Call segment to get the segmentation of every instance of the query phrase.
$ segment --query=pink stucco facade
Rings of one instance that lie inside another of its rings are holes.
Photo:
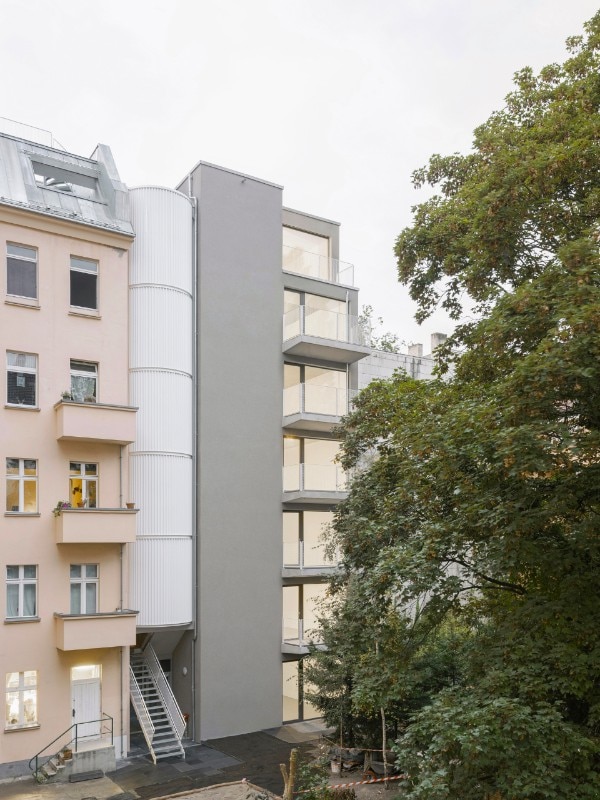
[[[136,510],[126,511],[128,476],[127,446],[135,437],[135,410],[128,406],[128,258],[131,236],[0,204],[0,354],[4,367],[0,418],[0,462],[3,466],[1,564],[4,586],[0,595],[0,676],[5,685],[5,715],[0,731],[0,763],[28,760],[73,723],[75,710],[80,722],[87,702],[112,719],[117,756],[126,752],[129,714],[128,685],[129,647],[135,643],[135,614],[119,612],[128,609],[128,548],[135,537]],[[61,402],[61,394],[72,386],[74,365],[96,375],[94,404]],[[95,287],[95,308],[72,305],[74,286],[73,264],[83,264],[86,292]],[[35,256],[35,297],[14,294],[15,275],[24,263],[31,287],[32,252]],[[59,501],[70,502],[82,496],[85,508],[56,517],[53,511]],[[95,273],[84,272],[87,264],[97,265]]]

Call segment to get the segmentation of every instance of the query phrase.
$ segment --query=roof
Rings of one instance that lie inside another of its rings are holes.
[[[9,135],[0,132],[0,205],[11,206],[97,228],[132,236],[134,232],[130,220],[127,187],[121,182],[109,146],[99,144],[91,158],[82,157],[51,147]]]

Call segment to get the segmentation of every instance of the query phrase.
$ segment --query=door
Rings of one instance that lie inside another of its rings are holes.
[[[101,665],[87,665],[71,668],[72,723],[77,723],[77,738],[82,744],[91,739],[99,738],[101,731]]]

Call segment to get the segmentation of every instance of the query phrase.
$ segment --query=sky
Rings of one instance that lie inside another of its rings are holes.
[[[527,65],[535,70],[566,58],[565,38],[583,33],[583,25],[599,8],[593,0],[101,0],[0,0],[0,116],[49,130],[67,151],[90,156],[98,142],[110,145],[122,180],[128,185],[176,185],[200,159],[284,185],[283,205],[342,223],[340,259],[353,263],[362,305],[369,304],[384,321],[383,330],[395,332],[403,341],[429,343],[432,331],[451,332],[452,324],[441,311],[419,326],[414,322],[415,305],[398,281],[392,246],[401,230],[411,224],[411,208],[427,196],[413,189],[410,175],[435,153],[469,152],[474,128],[502,106],[516,71]]]

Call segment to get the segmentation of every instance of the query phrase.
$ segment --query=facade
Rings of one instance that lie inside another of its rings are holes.
[[[0,246],[5,248],[0,352],[6,360],[6,393],[2,416],[3,462],[6,466],[6,505],[1,567],[6,577],[0,671],[6,682],[6,712],[0,763],[28,760],[75,721],[93,746],[100,749],[110,726],[117,758],[127,752],[130,699],[154,759],[180,753],[184,733],[198,741],[263,729],[317,716],[303,697],[303,658],[315,636],[316,609],[335,565],[324,552],[320,536],[347,491],[346,477],[335,460],[339,449],[335,430],[358,388],[401,367],[415,377],[430,377],[433,361],[417,350],[407,356],[373,352],[358,322],[359,303],[351,266],[339,261],[339,224],[283,207],[281,186],[206,163],[198,163],[176,189],[148,186],[128,190],[121,183],[108,148],[100,145],[90,160],[11,136],[0,135]]]
[[[81,736],[99,740],[112,735],[117,755],[127,752],[129,689],[128,673],[129,647],[135,643],[136,612],[129,609],[127,572],[130,545],[135,539],[136,510],[126,509],[128,478],[127,446],[135,437],[135,411],[128,400],[128,253],[133,238],[125,187],[121,184],[109,148],[100,146],[89,160],[16,138],[0,135],[0,245],[2,257],[0,349],[5,375],[1,417],[0,458],[5,471],[1,568],[2,572],[0,669],[5,693],[5,715],[0,750],[2,763],[28,760],[76,722]]]

